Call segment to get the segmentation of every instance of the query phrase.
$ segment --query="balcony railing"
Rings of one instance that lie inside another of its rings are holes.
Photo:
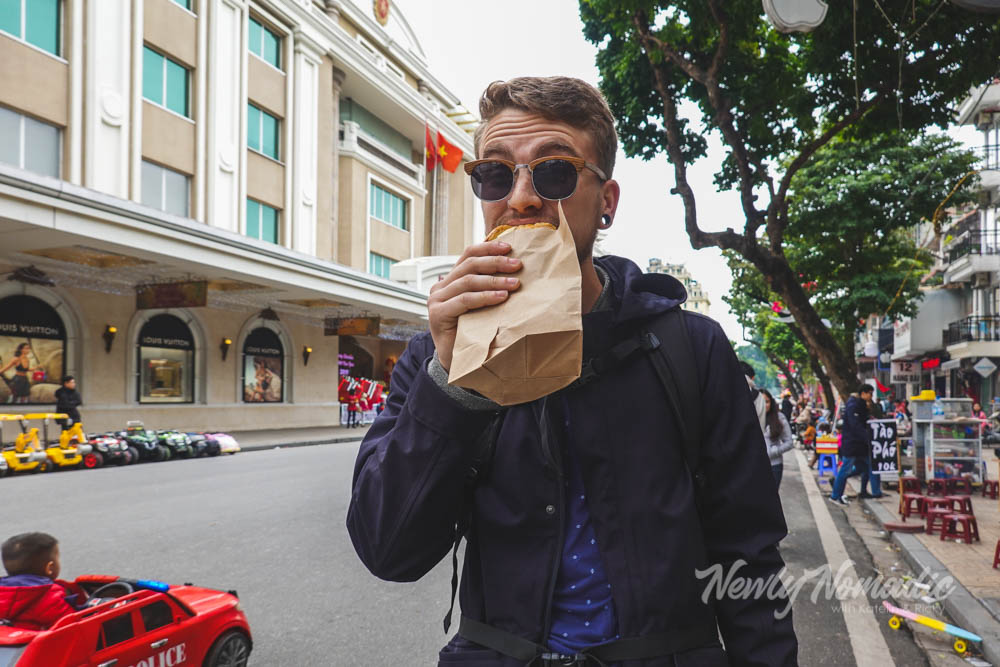
[[[976,150],[981,157],[981,164],[983,168],[995,170],[1000,168],[1000,144],[988,144]]]
[[[954,262],[958,259],[967,255],[1000,255],[1000,230],[990,230],[974,229],[966,232],[955,240],[948,248],[948,254],[949,262]]]
[[[1000,341],[1000,316],[971,316],[949,324],[948,329],[943,332],[945,346],[965,342],[994,341]]]

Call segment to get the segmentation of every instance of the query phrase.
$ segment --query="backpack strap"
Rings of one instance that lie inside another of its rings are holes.
[[[458,586],[458,566],[457,551],[471,524],[473,512],[473,495],[477,482],[487,474],[492,461],[499,434],[506,411],[497,411],[487,428],[476,441],[475,447],[477,454],[471,465],[464,485],[458,519],[455,526],[452,559],[453,570],[451,581],[451,596],[449,609],[443,620],[444,633],[448,633],[452,620],[453,609]]]
[[[681,431],[684,457],[695,484],[696,501],[705,490],[706,478],[700,463],[702,436],[702,407],[699,391],[690,389],[701,387],[694,355],[686,325],[684,311],[678,306],[650,322],[643,335],[651,337],[648,356],[667,395],[670,406]]]

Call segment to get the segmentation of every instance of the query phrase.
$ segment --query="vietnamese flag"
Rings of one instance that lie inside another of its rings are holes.
[[[432,171],[436,166],[438,159],[438,151],[435,145],[428,126],[425,123],[425,158],[427,171]]]
[[[463,153],[458,147],[448,142],[439,131],[437,135],[438,151],[438,158],[445,170],[454,173],[460,164]]]

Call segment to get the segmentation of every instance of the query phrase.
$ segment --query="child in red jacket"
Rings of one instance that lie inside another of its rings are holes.
[[[33,532],[16,535],[6,540],[0,548],[3,564],[8,576],[0,578],[0,619],[15,627],[36,630],[47,629],[64,616],[77,610],[76,602],[85,602],[86,595],[75,583],[57,580],[60,570],[60,559],[58,541],[52,536],[45,533]]]

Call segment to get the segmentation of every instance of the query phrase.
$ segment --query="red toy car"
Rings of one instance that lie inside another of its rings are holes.
[[[47,630],[35,631],[0,625],[0,667],[178,667],[182,666],[245,667],[252,648],[250,629],[235,592],[223,592],[189,585],[169,586],[160,582],[127,580],[115,577],[87,575],[75,580],[91,596],[88,608],[63,617]]]

